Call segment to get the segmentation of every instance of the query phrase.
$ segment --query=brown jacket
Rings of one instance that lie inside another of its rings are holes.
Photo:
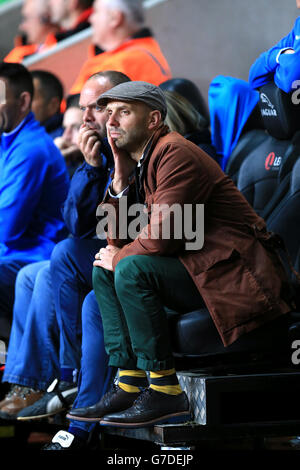
[[[258,216],[235,186],[229,177],[224,174],[215,161],[195,145],[175,132],[168,133],[165,127],[155,134],[145,163],[146,167],[144,183],[145,199],[150,221],[161,222],[161,216],[151,209],[153,204],[204,204],[205,219],[203,248],[197,251],[186,251],[184,238],[179,240],[148,239],[141,235],[150,227],[146,226],[134,241],[107,238],[109,243],[123,248],[113,259],[114,268],[122,258],[132,255],[145,255],[178,256],[190,274],[205,302],[225,346],[229,345],[240,336],[291,310],[290,306],[283,296],[286,277],[280,261],[272,247],[268,248],[270,235],[265,228],[265,222]],[[111,203],[117,208],[120,201],[112,198],[107,194],[102,204]],[[127,199],[131,200],[132,185]]]

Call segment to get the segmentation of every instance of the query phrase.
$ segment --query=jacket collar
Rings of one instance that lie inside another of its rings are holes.
[[[153,135],[149,141],[146,147],[141,160],[141,164],[135,170],[135,178],[137,201],[141,203],[145,202],[145,194],[144,185],[147,184],[145,176],[147,171],[149,161],[152,153],[157,144],[158,140],[162,137],[170,132],[169,127],[163,124]]]

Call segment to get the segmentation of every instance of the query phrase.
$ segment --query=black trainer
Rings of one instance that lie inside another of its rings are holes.
[[[104,395],[99,402],[94,405],[87,407],[75,409],[71,410],[67,415],[67,418],[80,421],[95,422],[99,421],[103,416],[107,414],[125,410],[131,406],[132,406],[133,402],[137,399],[141,392],[135,393],[124,392],[118,385],[114,384],[111,390]]]
[[[130,408],[122,412],[112,414],[108,414],[100,421],[100,425],[136,428],[150,426],[157,424],[162,424],[181,423],[191,420],[188,398],[185,392],[183,392],[178,395],[172,395],[158,392],[151,388],[149,388],[144,390]]]
[[[54,379],[55,380],[49,387],[43,397],[32,405],[25,408],[17,414],[17,420],[24,421],[45,418],[54,415],[70,408],[72,405],[76,397],[78,389],[76,384]]]

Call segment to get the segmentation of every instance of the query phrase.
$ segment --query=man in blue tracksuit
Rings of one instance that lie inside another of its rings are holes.
[[[70,405],[74,399],[76,370],[80,369],[78,385],[79,391],[76,401],[77,406],[86,406],[101,398],[110,382],[112,372],[107,366],[107,357],[104,347],[101,317],[92,287],[92,268],[95,254],[107,241],[96,239],[96,209],[109,183],[110,166],[112,162],[110,148],[102,139],[102,146],[99,153],[98,142],[93,149],[93,139],[97,120],[102,112],[95,107],[96,99],[105,87],[110,88],[116,84],[115,80],[122,81],[129,80],[122,73],[102,72],[106,77],[101,74],[90,78],[81,92],[81,106],[84,112],[85,129],[82,129],[82,150],[86,161],[74,174],[63,210],[64,219],[72,237],[60,242],[55,248],[50,261],[32,264],[22,269],[17,277],[13,329],[3,381],[24,386],[35,389],[29,393],[35,399],[39,390],[44,390],[56,377],[59,381],[53,392],[43,393],[41,400],[37,400],[17,413],[18,400],[2,401],[0,405],[0,417],[25,419],[51,415],[65,408],[65,404],[56,399],[57,392]],[[68,430],[75,433],[79,442],[89,436],[90,424],[73,422]],[[16,394],[24,394],[24,387],[16,389]],[[30,403],[28,391],[26,391],[26,400]],[[58,351],[58,336],[60,336],[60,347]],[[26,322],[26,328],[21,327]]]
[[[49,258],[53,248],[58,241],[65,237],[66,233],[64,222],[61,213],[61,207],[67,195],[69,184],[69,180],[64,161],[61,154],[45,131],[35,119],[31,109],[33,90],[32,77],[25,67],[19,64],[0,63],[0,77],[2,93],[0,104],[0,172],[1,176],[0,183],[0,337],[8,339],[11,319],[14,295],[14,286],[17,273],[21,267],[29,263]]]
[[[252,66],[249,75],[249,82],[252,88],[256,89],[269,82],[274,81],[278,87],[287,93],[297,87],[294,83],[295,81],[300,80],[300,18],[297,18],[294,27],[290,33],[269,50],[261,54]],[[300,8],[300,0],[296,0],[297,8]]]

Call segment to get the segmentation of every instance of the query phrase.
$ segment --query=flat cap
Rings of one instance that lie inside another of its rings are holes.
[[[112,100],[129,101],[139,101],[148,105],[152,109],[161,111],[162,119],[164,120],[167,113],[167,107],[163,91],[158,87],[147,82],[139,81],[131,81],[129,82],[122,83],[112,88],[104,93],[98,98],[97,103],[99,105],[106,105],[108,101]]]

